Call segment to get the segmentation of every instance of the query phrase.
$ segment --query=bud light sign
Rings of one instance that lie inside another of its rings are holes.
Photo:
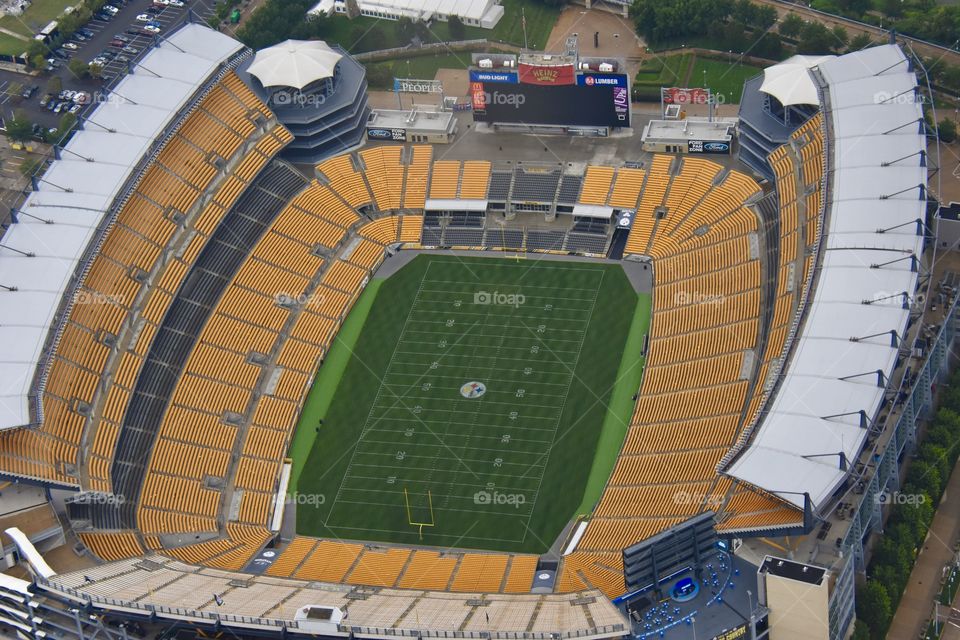
[[[508,71],[504,72],[496,71],[491,71],[471,70],[469,74],[470,82],[487,83],[518,83],[518,75],[516,71]]]

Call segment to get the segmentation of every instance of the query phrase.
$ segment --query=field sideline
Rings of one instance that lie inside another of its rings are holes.
[[[640,303],[619,264],[420,256],[387,280],[374,279],[376,299],[364,292],[310,392],[290,453],[295,462],[290,491],[314,498],[297,506],[297,533],[313,536],[525,552],[544,552],[581,505],[596,501],[620,449],[642,366],[637,354],[649,321],[649,294]],[[621,359],[629,332],[632,357]],[[624,380],[623,389],[612,390],[618,377]],[[468,391],[460,388],[470,382],[480,383]]]

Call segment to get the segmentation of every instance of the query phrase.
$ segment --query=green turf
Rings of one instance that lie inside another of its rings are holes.
[[[649,293],[639,295],[616,380],[602,428],[597,451],[588,478],[582,502],[577,510],[578,515],[588,515],[598,502],[616,463],[633,414],[635,404],[634,397],[642,381],[645,359],[642,353],[643,343],[649,329],[651,315],[652,297]]]
[[[288,491],[292,493],[297,491],[299,477],[316,438],[318,421],[326,414],[340,381],[354,350],[355,345],[383,280],[375,277],[368,284],[341,327],[331,348],[325,358],[323,366],[319,368],[311,390],[303,407],[288,455],[293,461]]]
[[[467,52],[459,52],[452,54],[430,55],[372,63],[366,65],[368,69],[375,68],[382,68],[386,71],[382,74],[369,74],[379,80],[370,81],[370,89],[393,90],[393,77],[431,79],[435,78],[438,69],[466,69],[471,63],[471,54]],[[411,96],[404,96],[404,103],[409,102]]]
[[[726,62],[697,57],[690,75],[689,84],[696,87],[704,86],[704,79],[706,84],[717,97],[721,104],[739,104],[742,95],[743,85],[745,81],[761,72],[760,68],[742,64],[730,64]]]
[[[299,492],[314,499],[298,501],[297,531],[305,535],[508,551],[545,552],[582,501],[627,337],[636,318],[637,298],[620,265],[610,264],[420,255],[381,286],[297,484]],[[524,295],[519,304],[478,304],[473,297],[482,291]],[[469,400],[460,395],[460,386],[473,380],[487,384],[486,394]],[[612,434],[605,437],[605,458],[614,455],[621,443]],[[436,523],[424,528],[422,542],[412,521]]]

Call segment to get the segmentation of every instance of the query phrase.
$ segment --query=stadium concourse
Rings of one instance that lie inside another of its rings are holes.
[[[870,98],[917,87],[909,61],[895,45],[826,60],[810,72],[822,109],[768,157],[777,179],[766,193],[752,177],[704,158],[661,155],[583,171],[436,159],[430,146],[375,146],[323,160],[309,178],[276,156],[293,137],[234,71],[252,52],[225,35],[191,23],[162,41],[86,121],[18,209],[0,250],[0,367],[4,381],[0,418],[0,472],[9,480],[79,493],[65,506],[73,530],[101,566],[61,574],[15,529],[7,530],[32,574],[32,582],[0,575],[1,619],[30,638],[66,624],[89,631],[101,623],[71,605],[145,624],[180,622],[253,634],[307,633],[365,637],[455,634],[459,637],[598,638],[630,634],[627,618],[610,601],[624,593],[623,549],[706,511],[715,512],[716,532],[726,538],[803,536],[836,510],[838,496],[851,480],[870,484],[868,425],[878,423],[903,336],[907,336],[924,235],[926,169],[921,155],[905,155],[924,144],[919,104]],[[305,538],[278,539],[277,515],[286,495],[284,459],[307,392],[343,321],[388,252],[426,248],[527,251],[604,257],[615,248],[611,218],[627,210],[633,220],[621,250],[628,260],[651,261],[655,271],[654,308],[644,379],[617,463],[592,514],[572,529],[552,590],[533,592],[541,560],[536,556]],[[842,638],[852,617],[852,595],[837,589],[830,601],[829,637]],[[492,212],[536,215],[551,208],[571,211],[546,225],[503,227]],[[851,561],[842,554],[811,558],[849,580]]]

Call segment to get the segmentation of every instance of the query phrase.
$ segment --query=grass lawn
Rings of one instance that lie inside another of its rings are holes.
[[[24,52],[33,36],[50,22],[58,17],[66,7],[76,4],[76,0],[34,0],[29,8],[20,16],[6,16],[0,17],[0,27],[25,36],[28,40],[22,40],[5,33],[0,33],[0,54],[9,55],[18,55]]]
[[[25,41],[5,33],[0,33],[0,54],[5,55],[19,55],[25,52],[29,43]]]
[[[730,64],[725,62],[697,57],[690,75],[690,86],[702,86],[706,77],[706,86],[721,100],[720,104],[738,104],[741,98],[744,82],[762,71],[762,68],[741,64]]]
[[[623,351],[623,356],[603,424],[596,456],[592,465],[581,505],[577,510],[577,515],[588,515],[598,502],[616,463],[631,420],[636,403],[632,397],[640,387],[646,358],[641,354],[644,340],[649,330],[652,306],[652,295],[648,293],[639,294],[628,336]]]
[[[523,46],[523,34],[521,14],[525,13],[527,25],[527,40],[529,48],[542,50],[560,13],[560,9],[548,7],[532,0],[503,0],[504,15],[493,30],[466,26],[462,37],[451,36],[448,22],[434,21],[424,42],[445,42],[457,40],[487,39],[491,42],[502,42]],[[400,36],[397,21],[361,16],[352,20],[340,15],[332,17],[325,26],[323,37],[329,42],[339,44],[352,53],[402,47],[409,43]],[[464,58],[469,62],[470,53],[463,53]],[[465,68],[460,65],[451,68]]]
[[[304,405],[289,451],[289,456],[293,461],[289,489],[291,493],[296,491],[299,477],[316,438],[318,421],[326,414],[342,376],[353,353],[354,347],[380,287],[385,281],[381,278],[374,278],[368,284],[341,327],[314,381],[312,389]]]
[[[688,73],[693,56],[689,54],[682,54],[659,58],[652,58],[644,61],[634,80],[635,84],[651,85],[657,87],[682,86]]]
[[[421,255],[381,285],[344,372],[327,379],[324,369],[341,366],[330,356],[321,368],[301,425],[316,438],[295,483],[298,493],[323,495],[322,505],[297,507],[297,532],[305,535],[521,552],[544,552],[583,502],[588,479],[601,489],[622,442],[622,434],[603,427],[612,393],[616,407],[629,400],[639,381],[636,356],[621,364],[629,333],[634,354],[649,321],[649,298],[640,306],[646,318],[637,318],[637,297],[619,265]],[[310,444],[299,428],[291,454],[300,460]],[[479,381],[485,390],[475,397],[464,397],[463,385]],[[478,303],[474,296],[483,291],[500,294],[493,304]],[[329,398],[329,383],[340,377],[332,402],[313,399],[317,393]],[[603,448],[603,463],[593,463],[599,443]],[[619,368],[624,385],[613,392]],[[317,413],[325,422],[316,434]],[[410,522],[431,524],[421,530]]]
[[[447,54],[415,57],[404,60],[393,60],[367,64],[368,69],[373,68],[385,68],[389,75],[385,75],[388,81],[380,83],[370,80],[370,89],[392,90],[393,86],[392,81],[393,77],[431,79],[435,77],[437,70],[442,68],[455,69],[465,69],[469,66],[471,59],[469,52],[459,52],[454,54]],[[381,77],[376,74],[368,74],[368,77]]]
[[[0,19],[0,26],[11,31],[30,37],[60,15],[67,6],[76,4],[76,0],[34,0],[29,8],[20,16],[5,16]]]

